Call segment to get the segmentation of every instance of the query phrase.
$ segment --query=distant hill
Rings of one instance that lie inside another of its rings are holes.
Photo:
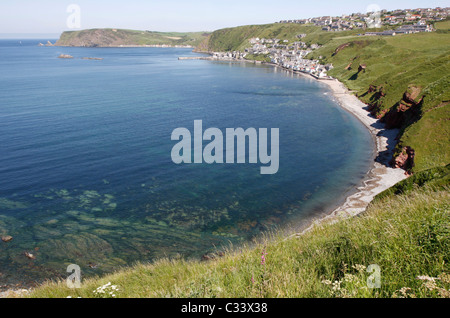
[[[323,34],[326,32],[321,32],[321,28],[316,26],[306,26],[298,24],[284,24],[274,23],[276,24],[252,25],[248,25],[231,28],[227,28],[214,31],[211,35],[206,46],[208,51],[243,51],[244,49],[252,46],[248,40],[252,38],[262,38],[273,39],[271,38],[286,39],[292,41],[299,41],[296,35],[303,34],[307,34],[309,38],[313,38],[315,34]],[[303,39],[301,40],[307,42]]]
[[[196,47],[209,36],[209,33],[203,32],[190,32],[186,33],[172,32],[163,32],[145,31],[118,29],[88,29],[90,30],[72,31],[67,31],[62,33],[59,40],[54,44],[57,46],[95,47],[133,46],[138,45],[158,45],[181,46],[189,46]]]

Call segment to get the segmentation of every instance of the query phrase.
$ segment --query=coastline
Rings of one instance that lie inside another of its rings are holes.
[[[376,195],[408,177],[402,168],[394,168],[389,165],[396,143],[395,139],[398,134],[399,129],[386,129],[384,124],[377,119],[373,117],[367,109],[368,106],[361,101],[346,88],[344,84],[335,79],[329,80],[323,80],[315,79],[327,85],[339,105],[358,119],[369,131],[374,139],[375,147],[375,154],[374,163],[362,181],[362,185],[357,187],[357,191],[345,198],[345,202],[319,219],[315,220],[305,229],[302,232],[293,234],[295,236],[300,235],[305,232],[311,230],[314,226],[327,222],[333,223],[341,219],[355,216],[365,211],[367,207]]]
[[[321,80],[303,73],[286,69],[275,64],[248,60],[227,60],[204,58],[197,58],[216,61],[231,62],[243,62],[255,64],[264,64],[279,67],[284,70],[314,79],[327,85],[340,107],[347,111],[358,119],[369,131],[374,141],[376,159],[369,170],[361,181],[359,186],[346,197],[342,196],[335,201],[340,200],[334,206],[340,205],[336,208],[324,211],[319,218],[310,220],[309,225],[299,233],[295,233],[286,237],[286,239],[303,234],[311,229],[315,226],[327,222],[334,222],[344,218],[352,217],[364,212],[369,204],[376,195],[392,186],[398,182],[407,178],[404,169],[390,167],[389,163],[396,143],[395,139],[398,133],[398,129],[385,129],[384,124],[375,118],[371,116],[367,109],[367,105],[362,102],[346,88],[344,84],[335,79],[329,80]],[[0,293],[0,298],[7,298],[22,297],[29,293],[31,289],[10,289]]]
[[[189,58],[190,59],[198,59],[228,62],[239,62],[270,65],[292,73],[311,78],[326,85],[339,105],[341,107],[359,120],[369,131],[374,141],[374,161],[369,170],[354,191],[350,191],[350,195],[342,197],[336,205],[323,213],[320,217],[311,219],[305,227],[293,235],[299,235],[311,229],[316,225],[325,222],[334,222],[340,219],[355,216],[365,211],[367,207],[376,195],[389,188],[408,177],[404,170],[400,168],[394,168],[388,163],[391,161],[394,150],[397,143],[396,138],[400,129],[386,129],[384,124],[378,119],[372,116],[368,110],[368,106],[351,93],[344,84],[334,78],[320,78],[298,71],[287,69],[277,64],[250,60],[234,59],[221,59],[210,57]]]

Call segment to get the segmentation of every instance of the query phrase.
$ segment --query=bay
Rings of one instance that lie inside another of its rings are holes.
[[[373,141],[365,127],[336,103],[327,87],[316,80],[291,74],[268,65],[197,60],[178,60],[178,56],[198,56],[188,48],[82,48],[38,47],[39,40],[0,40],[0,235],[11,235],[14,239],[7,243],[0,242],[0,285],[37,282],[47,279],[65,278],[68,264],[79,264],[85,276],[112,272],[120,267],[167,257],[199,258],[205,253],[250,241],[266,231],[298,230],[313,218],[322,216],[359,185],[373,161]],[[280,167],[275,175],[260,175],[260,164],[173,164],[170,154],[175,143],[170,137],[174,128],[185,127],[193,131],[194,120],[202,120],[204,127],[231,128],[280,128]],[[75,59],[59,59],[60,54],[71,54]],[[27,258],[24,252],[32,253],[36,259]],[[95,57],[103,60],[87,60],[82,57]]]

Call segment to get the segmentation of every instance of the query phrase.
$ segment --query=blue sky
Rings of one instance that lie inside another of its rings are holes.
[[[69,29],[66,22],[69,15],[66,8],[71,4],[77,4],[81,10],[81,29],[108,27],[160,31],[210,31],[225,27],[229,27],[248,24],[257,24],[270,23],[285,19],[305,18],[324,15],[341,15],[345,13],[360,12],[365,12],[368,5],[375,3],[383,9],[396,9],[424,7],[445,7],[450,5],[448,1],[423,1],[409,0],[405,1],[355,0],[342,1],[336,0],[225,0],[152,0],[148,1],[140,0],[130,0],[124,1],[110,0],[0,0],[0,34],[33,33],[57,34]]]

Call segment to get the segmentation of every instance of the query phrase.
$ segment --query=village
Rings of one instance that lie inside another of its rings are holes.
[[[326,72],[334,67],[330,64],[323,65],[317,60],[306,59],[306,56],[314,50],[320,48],[320,45],[316,44],[307,45],[305,42],[297,41],[291,43],[286,39],[281,40],[276,38],[272,39],[260,38],[249,38],[250,47],[245,49],[244,52],[239,51],[227,52],[214,52],[211,57],[212,59],[223,60],[233,60],[248,61],[248,55],[258,56],[262,56],[264,60],[260,61],[256,60],[255,63],[261,63],[263,62],[276,65],[283,68],[296,72],[300,72],[308,74],[318,79],[332,79]],[[306,34],[297,34],[298,39],[306,38]]]
[[[383,10],[379,10],[379,27],[384,26],[394,26],[406,24],[414,24],[424,26],[432,24],[434,22],[445,20],[449,15],[450,9],[449,7],[443,8],[438,7],[436,8],[400,9],[391,11]],[[366,13],[354,13],[347,15],[343,15],[338,17],[326,16],[305,19],[287,20],[283,20],[276,23],[286,23],[309,24],[317,26],[321,26],[323,31],[341,31],[357,29],[365,29],[372,18],[372,12]],[[422,32],[420,28],[415,31]]]
[[[212,59],[223,60],[231,60],[246,61],[251,60],[255,63],[266,63],[273,64],[288,70],[308,74],[317,79],[334,79],[326,73],[333,68],[332,64],[323,65],[317,60],[305,58],[309,53],[321,46],[317,44],[307,44],[300,40],[308,35],[305,34],[297,34],[297,41],[292,42],[287,39],[281,39],[273,38],[269,39],[256,37],[249,39],[249,47],[243,51],[223,52],[214,52],[211,57]],[[389,11],[381,10],[380,15],[380,20],[382,25],[395,26],[399,26],[394,30],[389,29],[376,32],[361,32],[357,36],[391,36],[423,32],[431,32],[435,31],[431,23],[446,19],[450,11],[450,8],[427,8],[425,9],[410,9]],[[333,17],[327,16],[315,18],[296,20],[284,20],[277,23],[287,23],[310,24],[317,26],[322,26],[322,31],[338,31],[358,29],[365,31],[370,20],[370,14],[355,13],[350,15],[345,15],[341,17]],[[253,60],[248,56],[259,57],[259,59]]]

